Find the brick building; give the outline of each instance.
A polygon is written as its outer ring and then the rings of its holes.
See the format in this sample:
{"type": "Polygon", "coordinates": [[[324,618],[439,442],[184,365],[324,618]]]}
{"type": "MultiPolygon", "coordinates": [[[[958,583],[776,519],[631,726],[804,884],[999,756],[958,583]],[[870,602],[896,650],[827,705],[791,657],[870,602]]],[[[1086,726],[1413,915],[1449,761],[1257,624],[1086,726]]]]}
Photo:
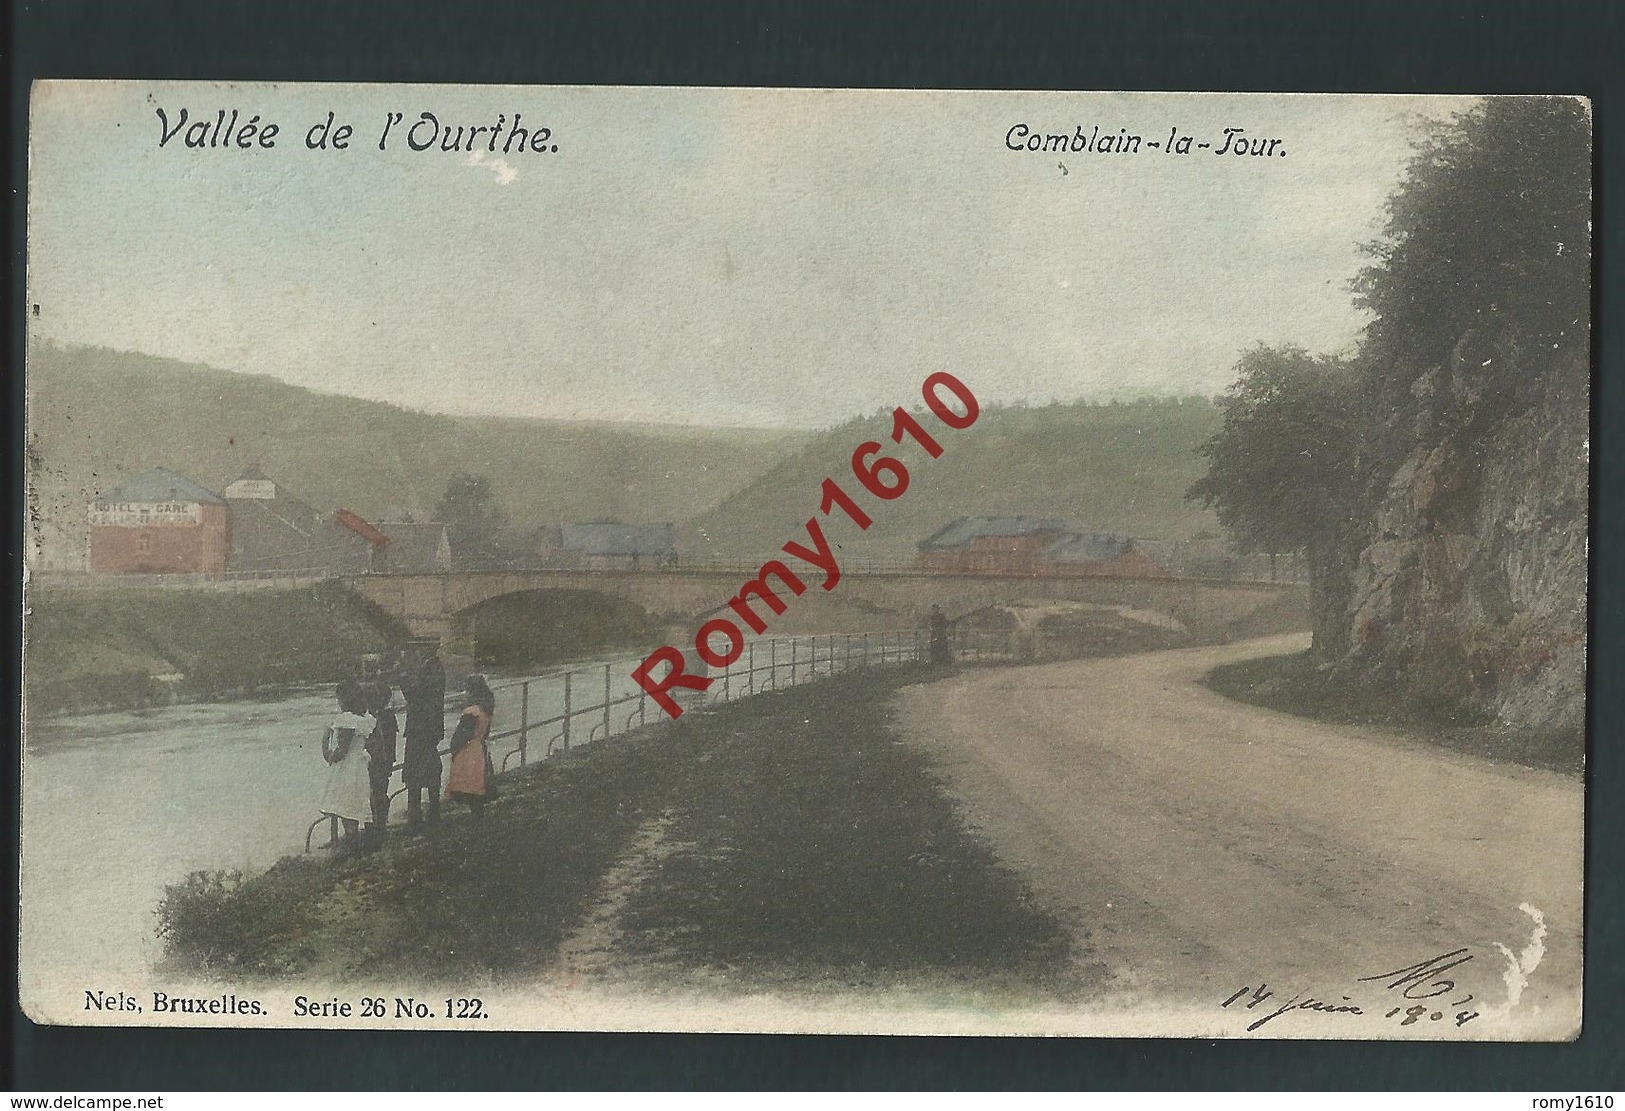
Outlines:
{"type": "Polygon", "coordinates": [[[1138,548],[1130,537],[1118,534],[1087,532],[1066,521],[1052,518],[1015,516],[958,518],[918,544],[917,565],[925,569],[963,573],[1009,574],[1079,574],[1121,577],[1170,577],[1166,569],[1138,548]]]}
{"type": "Polygon", "coordinates": [[[1117,577],[1150,578],[1173,578],[1168,570],[1138,547],[1133,539],[1125,535],[1104,533],[1076,533],[1060,538],[1044,550],[1043,558],[1068,573],[1117,577]]]}
{"type": "Polygon", "coordinates": [[[1023,574],[1037,572],[1042,566],[1044,549],[1075,530],[1068,522],[1059,519],[1013,516],[1009,517],[960,517],[918,544],[918,564],[924,568],[944,571],[1023,574]]]}
{"type": "Polygon", "coordinates": [[[89,510],[89,565],[92,573],[217,574],[225,573],[230,545],[230,522],[227,501],[218,494],[173,471],[157,467],[96,496],[89,510]]]}

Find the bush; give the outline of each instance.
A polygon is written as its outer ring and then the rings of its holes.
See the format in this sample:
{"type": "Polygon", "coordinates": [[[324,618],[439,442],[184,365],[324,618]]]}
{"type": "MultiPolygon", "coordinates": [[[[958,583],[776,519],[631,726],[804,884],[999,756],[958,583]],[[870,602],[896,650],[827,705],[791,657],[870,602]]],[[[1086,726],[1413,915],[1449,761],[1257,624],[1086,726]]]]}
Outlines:
{"type": "Polygon", "coordinates": [[[311,931],[307,911],[312,884],[322,882],[318,866],[312,859],[286,858],[267,872],[249,882],[239,870],[195,871],[179,884],[167,885],[157,909],[159,935],[171,960],[190,969],[205,971],[227,969],[258,974],[286,974],[305,964],[298,956],[301,938],[311,931]]]}
{"type": "Polygon", "coordinates": [[[123,671],[109,674],[95,674],[63,679],[30,679],[27,688],[27,701],[29,713],[34,716],[113,709],[138,708],[166,701],[170,693],[163,683],[144,671],[123,671]]]}

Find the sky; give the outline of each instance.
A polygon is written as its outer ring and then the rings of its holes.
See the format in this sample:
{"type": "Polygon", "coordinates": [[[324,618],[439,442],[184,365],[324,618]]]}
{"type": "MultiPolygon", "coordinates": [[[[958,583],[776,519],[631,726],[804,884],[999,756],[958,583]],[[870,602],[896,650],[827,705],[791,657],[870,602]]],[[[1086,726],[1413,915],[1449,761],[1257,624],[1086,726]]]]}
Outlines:
{"type": "Polygon", "coordinates": [[[1467,98],[1430,97],[55,82],[35,85],[31,107],[28,275],[32,337],[140,351],[434,412],[808,429],[917,399],[921,381],[937,369],[957,374],[986,404],[1223,391],[1240,352],[1258,342],[1348,351],[1364,323],[1348,292],[1423,125],[1472,106],[1467,98]],[[410,149],[431,134],[423,112],[451,131],[512,120],[551,131],[542,152],[489,150],[410,149]],[[186,147],[184,129],[160,143],[181,112],[213,122],[219,108],[280,126],[274,148],[186,147]],[[1032,133],[1142,135],[1140,153],[1009,150],[1032,133]],[[306,134],[329,114],[355,127],[347,149],[306,149],[306,134]],[[1270,156],[1216,154],[1228,128],[1278,142],[1270,156]],[[1165,154],[1171,128],[1211,147],[1165,154]],[[390,112],[401,114],[383,151],[378,144],[390,112]]]}

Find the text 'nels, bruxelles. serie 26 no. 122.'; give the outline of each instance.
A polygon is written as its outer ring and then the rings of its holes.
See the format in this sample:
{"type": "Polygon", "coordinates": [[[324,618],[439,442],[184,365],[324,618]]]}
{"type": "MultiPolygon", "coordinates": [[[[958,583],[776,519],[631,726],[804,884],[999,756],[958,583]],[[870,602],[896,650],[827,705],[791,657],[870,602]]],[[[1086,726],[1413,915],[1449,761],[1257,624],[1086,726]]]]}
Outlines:
{"type": "MultiPolygon", "coordinates": [[[[670,692],[675,687],[704,692],[716,681],[711,677],[686,673],[683,652],[667,644],[649,654],[632,673],[633,680],[673,719],[684,712],[670,692]],[[653,673],[662,663],[668,668],[659,677],[653,673]]],[[[764,561],[755,578],[745,583],[727,605],[736,617],[757,635],[766,632],[768,622],[750,605],[753,597],[775,615],[785,614],[788,605],[766,581],[771,574],[795,597],[803,594],[807,586],[782,560],[764,561]]],[[[896,500],[907,491],[911,477],[905,464],[893,456],[878,455],[884,448],[879,440],[859,444],[851,456],[852,475],[868,493],[883,501],[896,500]]],[[[922,395],[930,412],[948,429],[967,429],[979,416],[979,406],[970,389],[952,374],[937,371],[922,384],[922,395]],[[965,410],[958,411],[942,398],[945,391],[965,410]]],[[[718,616],[700,626],[694,640],[694,652],[708,667],[727,668],[743,655],[745,634],[733,619],[718,616]],[[727,642],[720,651],[712,645],[716,636],[727,642]]],[[[825,573],[823,590],[833,590],[840,580],[839,565],[816,515],[808,519],[805,526],[811,548],[795,539],[784,544],[781,551],[825,573]]],[[[822,480],[819,512],[827,518],[837,508],[862,531],[872,526],[872,517],[832,478],[822,480]]],[[[892,413],[891,440],[898,444],[910,438],[934,460],[944,452],[941,443],[906,409],[899,405],[892,413]]]]}

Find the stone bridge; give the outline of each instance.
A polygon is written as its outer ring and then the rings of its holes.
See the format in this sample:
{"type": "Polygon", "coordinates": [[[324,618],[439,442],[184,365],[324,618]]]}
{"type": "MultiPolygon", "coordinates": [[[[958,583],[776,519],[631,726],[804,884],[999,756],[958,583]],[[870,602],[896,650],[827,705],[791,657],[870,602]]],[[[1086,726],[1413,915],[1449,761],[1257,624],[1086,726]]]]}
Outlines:
{"type": "MultiPolygon", "coordinates": [[[[952,618],[990,605],[1051,600],[1127,606],[1167,613],[1183,621],[1191,614],[1240,618],[1284,595],[1303,588],[1278,584],[1213,580],[1038,574],[995,574],[928,571],[909,568],[879,571],[845,570],[832,593],[847,603],[872,606],[883,613],[876,624],[910,628],[922,622],[936,604],[952,618]]],[[[413,635],[448,637],[467,632],[467,622],[476,608],[505,596],[547,591],[584,591],[634,602],[652,615],[690,624],[725,607],[745,582],[757,577],[757,563],[660,571],[551,569],[516,571],[472,571],[435,574],[365,574],[346,579],[355,590],[407,625],[413,635]]],[[[799,599],[780,589],[789,607],[785,616],[768,620],[772,627],[792,632],[798,605],[821,593],[822,573],[788,558],[784,561],[807,583],[808,592],[799,599]]]]}

